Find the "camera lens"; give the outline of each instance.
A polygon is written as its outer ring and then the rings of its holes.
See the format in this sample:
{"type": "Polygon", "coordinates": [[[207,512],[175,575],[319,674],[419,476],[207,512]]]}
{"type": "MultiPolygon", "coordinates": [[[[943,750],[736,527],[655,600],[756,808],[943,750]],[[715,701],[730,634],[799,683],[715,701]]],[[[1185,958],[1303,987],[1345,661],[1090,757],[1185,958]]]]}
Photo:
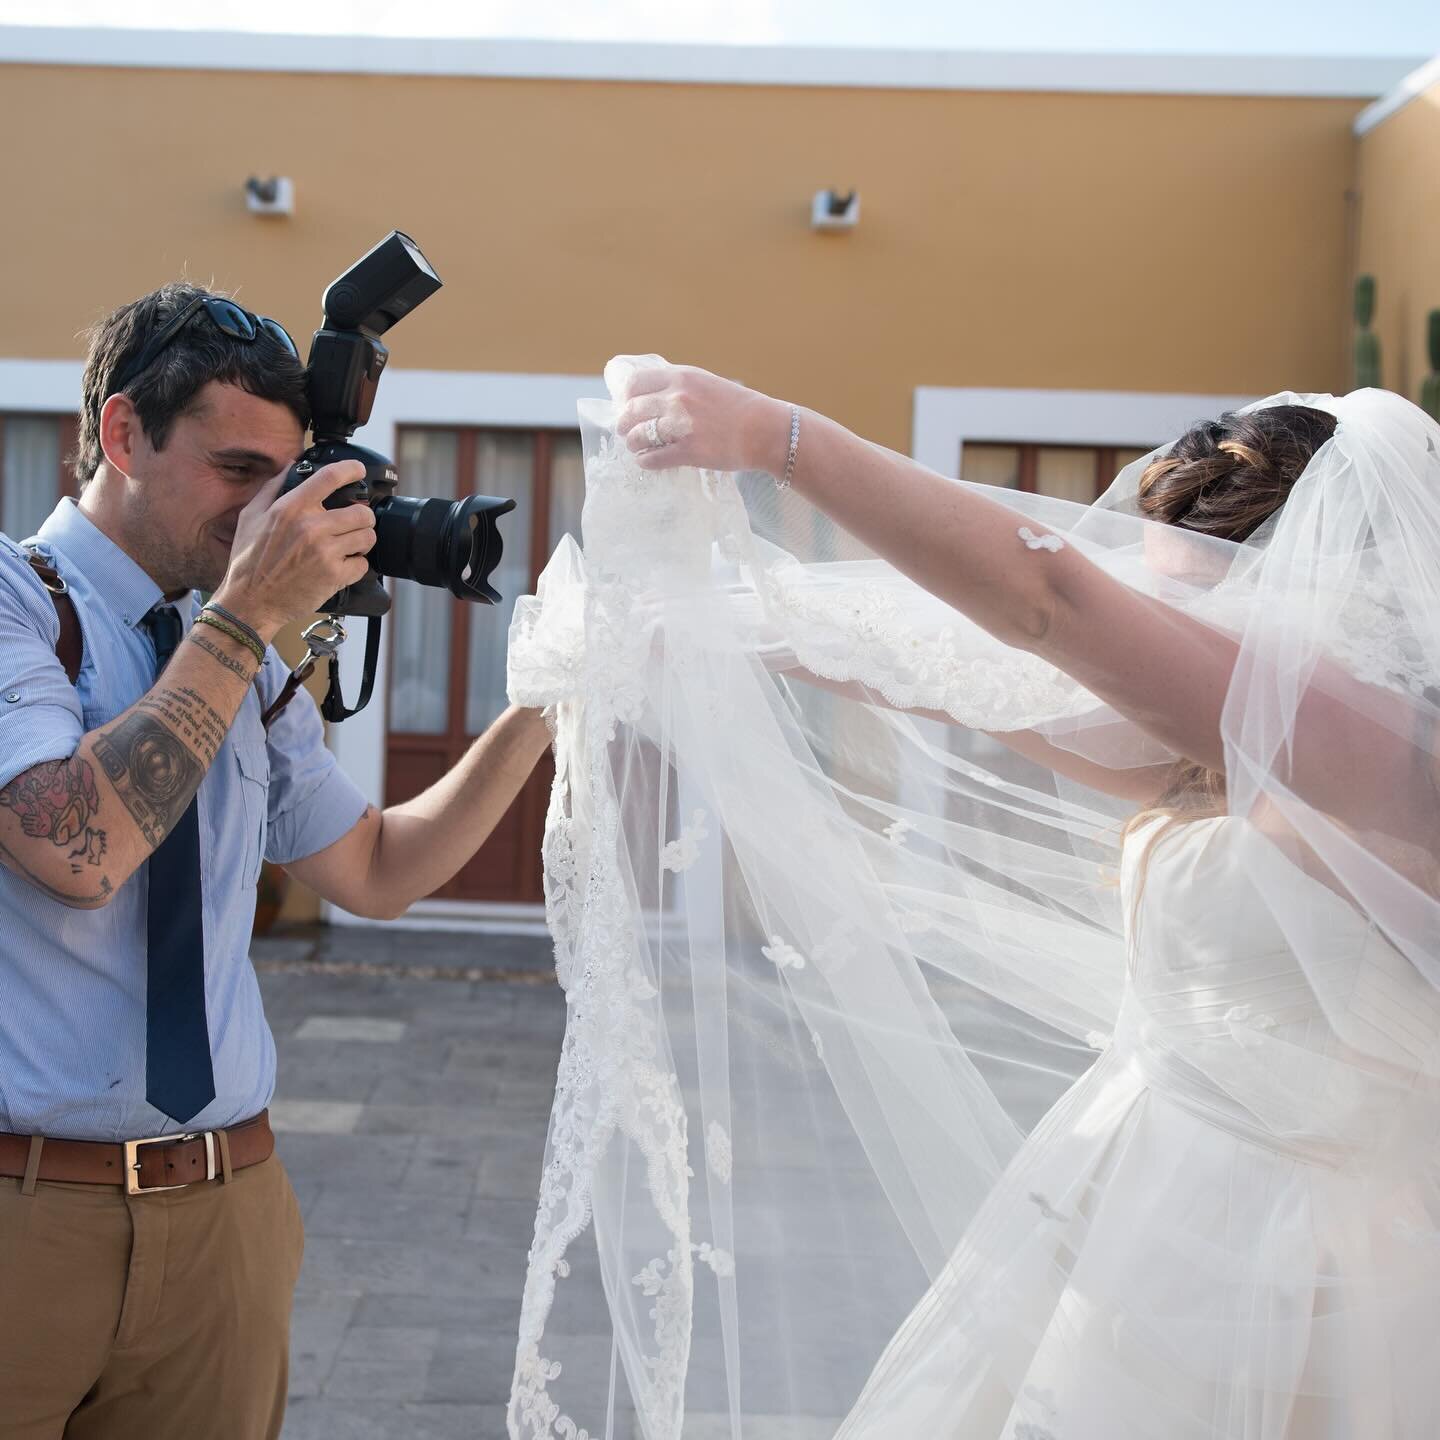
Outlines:
{"type": "Polygon", "coordinates": [[[447,589],[459,598],[496,604],[502,597],[487,581],[502,556],[503,546],[497,519],[515,508],[515,500],[475,495],[455,502],[392,496],[376,505],[376,542],[370,554],[371,566],[381,574],[447,589]]]}

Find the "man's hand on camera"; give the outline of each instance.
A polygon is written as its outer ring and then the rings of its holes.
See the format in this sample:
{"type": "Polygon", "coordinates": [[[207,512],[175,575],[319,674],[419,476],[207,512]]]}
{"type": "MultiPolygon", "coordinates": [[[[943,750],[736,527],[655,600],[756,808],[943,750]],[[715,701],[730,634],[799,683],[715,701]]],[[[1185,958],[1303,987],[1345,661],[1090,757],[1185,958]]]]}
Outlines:
{"type": "Polygon", "coordinates": [[[313,613],[328,596],[364,578],[368,568],[366,556],[375,543],[375,514],[366,503],[354,503],[338,509],[324,509],[324,500],[337,489],[363,478],[364,468],[359,461],[345,460],[323,467],[286,495],[279,495],[287,472],[281,472],[260,489],[239,516],[229,567],[215,599],[252,625],[268,643],[285,623],[313,613]]]}

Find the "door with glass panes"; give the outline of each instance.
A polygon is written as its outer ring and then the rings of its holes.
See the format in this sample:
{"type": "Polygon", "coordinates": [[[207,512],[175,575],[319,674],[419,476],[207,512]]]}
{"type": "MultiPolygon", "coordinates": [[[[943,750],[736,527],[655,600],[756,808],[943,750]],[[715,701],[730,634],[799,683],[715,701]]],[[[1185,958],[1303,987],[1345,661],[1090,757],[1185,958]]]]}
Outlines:
{"type": "MultiPolygon", "coordinates": [[[[504,554],[490,581],[505,599],[496,607],[457,600],[446,591],[402,581],[395,585],[390,631],[385,800],[387,806],[413,797],[440,778],[506,707],[506,643],[516,597],[532,592],[541,569],[566,530],[578,536],[584,477],[578,433],[564,431],[402,426],[397,445],[402,494],[453,499],[476,493],[514,498],[517,508],[500,520],[504,554]]],[[[540,847],[553,768],[547,756],[480,851],[436,894],[436,898],[536,904],[542,897],[540,847]]]]}

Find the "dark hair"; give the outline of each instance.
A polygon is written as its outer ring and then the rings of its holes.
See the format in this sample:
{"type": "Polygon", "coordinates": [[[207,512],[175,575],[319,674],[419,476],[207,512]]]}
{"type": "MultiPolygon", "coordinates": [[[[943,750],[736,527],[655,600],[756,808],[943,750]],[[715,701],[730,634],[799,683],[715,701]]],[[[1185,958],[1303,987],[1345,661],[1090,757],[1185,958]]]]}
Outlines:
{"type": "Polygon", "coordinates": [[[1280,507],[1316,452],[1334,433],[1337,418],[1327,412],[1299,405],[1278,405],[1243,414],[1229,412],[1217,420],[1198,423],[1182,435],[1167,454],[1148,465],[1139,480],[1138,507],[1147,518],[1236,542],[1244,541],[1280,507]]]}
{"type": "MultiPolygon", "coordinates": [[[[163,449],[175,420],[191,409],[201,388],[213,381],[237,385],[257,397],[286,405],[304,428],[310,422],[303,364],[263,331],[252,341],[237,340],[218,329],[202,313],[192,318],[147,368],[123,389],[135,407],[144,432],[154,449],[163,449]]],[[[77,448],[70,462],[79,487],[85,487],[104,459],[99,437],[101,408],[113,392],[113,380],[165,322],[195,298],[213,293],[187,282],[172,282],[113,311],[88,332],[89,348],[83,377],[77,448]]]]}
{"type": "MultiPolygon", "coordinates": [[[[1235,542],[1247,540],[1285,501],[1317,451],[1333,436],[1337,422],[1332,414],[1302,405],[1279,405],[1241,414],[1233,412],[1194,425],[1163,455],[1145,468],[1138,485],[1138,506],[1144,516],[1181,528],[1235,542]]],[[[1169,817],[1152,838],[1140,874],[1142,884],[1155,844],[1181,823],[1225,814],[1227,795],[1224,774],[1182,757],[1169,768],[1160,795],[1127,823],[1125,833],[1158,813],[1169,817]]]]}

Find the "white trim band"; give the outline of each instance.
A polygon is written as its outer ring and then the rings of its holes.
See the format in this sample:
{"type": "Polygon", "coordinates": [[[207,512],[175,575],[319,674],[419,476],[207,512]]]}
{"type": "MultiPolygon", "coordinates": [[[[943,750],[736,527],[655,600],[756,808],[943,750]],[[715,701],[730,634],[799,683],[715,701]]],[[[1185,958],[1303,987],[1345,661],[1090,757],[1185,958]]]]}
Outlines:
{"type": "Polygon", "coordinates": [[[1411,101],[1435,87],[1440,87],[1440,55],[1405,76],[1395,88],[1361,112],[1354,122],[1353,130],[1356,137],[1364,135],[1403,108],[1411,101]]]}
{"type": "Polygon", "coordinates": [[[1087,54],[556,41],[517,39],[267,34],[225,31],[173,31],[114,28],[0,26],[0,63],[317,73],[435,75],[662,83],[776,86],[826,86],[891,89],[1231,95],[1374,99],[1400,82],[1421,57],[1361,57],[1087,54]]]}

